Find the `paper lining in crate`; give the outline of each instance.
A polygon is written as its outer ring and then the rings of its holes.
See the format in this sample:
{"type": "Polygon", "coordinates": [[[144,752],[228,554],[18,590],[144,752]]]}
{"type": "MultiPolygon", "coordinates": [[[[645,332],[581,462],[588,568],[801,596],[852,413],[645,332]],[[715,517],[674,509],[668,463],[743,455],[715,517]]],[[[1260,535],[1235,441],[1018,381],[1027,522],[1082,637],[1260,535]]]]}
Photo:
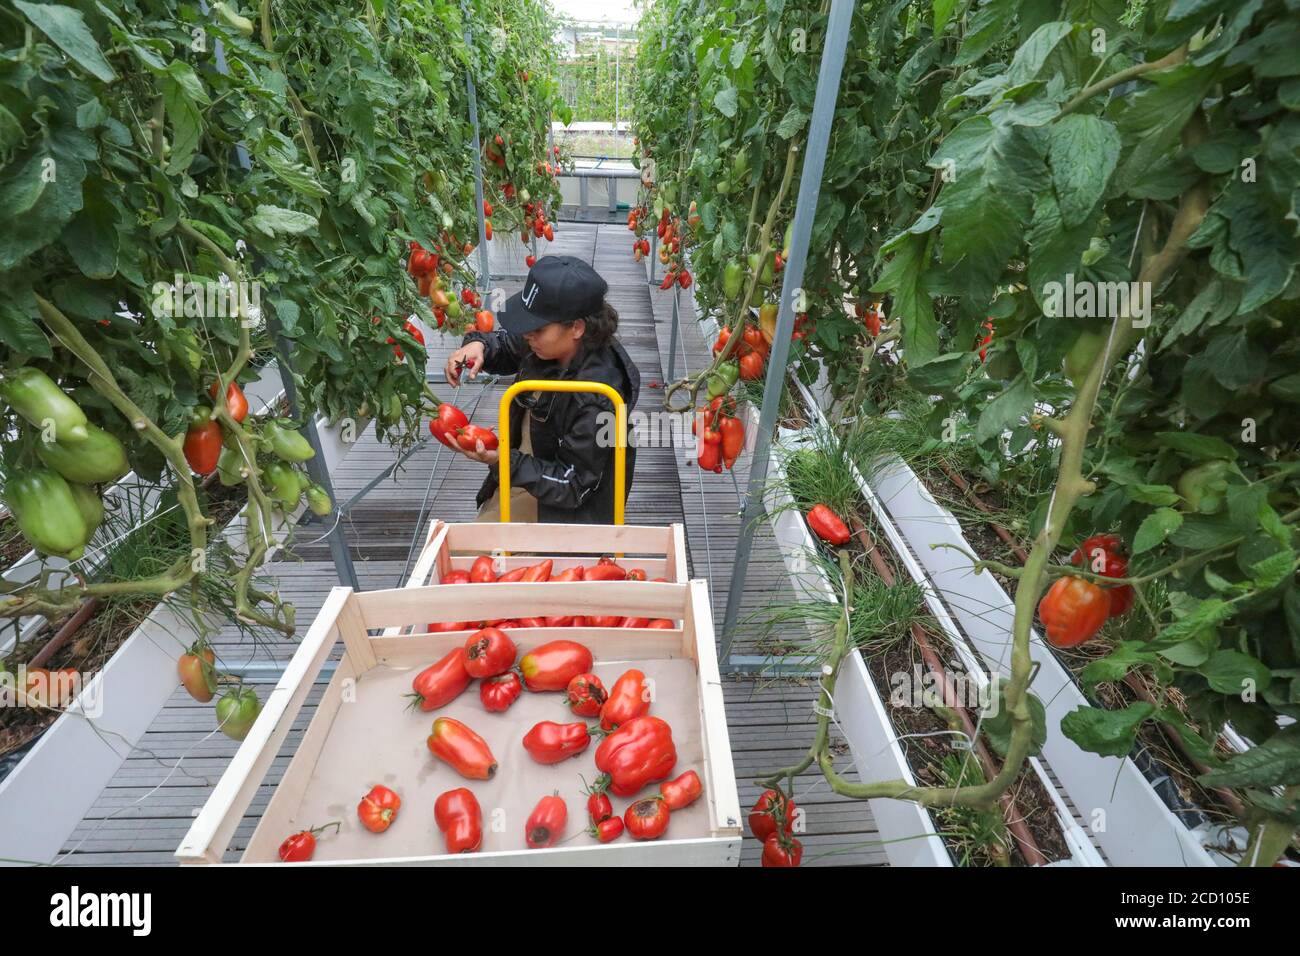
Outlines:
{"type": "MultiPolygon", "coordinates": [[[[336,640],[341,636],[346,649],[307,730],[239,862],[276,863],[278,845],[292,833],[338,819],[342,832],[321,837],[312,865],[382,863],[408,865],[737,865],[741,844],[740,813],[716,659],[707,581],[685,583],[601,582],[437,585],[364,593],[335,587],[227,770],[175,855],[183,862],[218,864],[336,640]],[[367,631],[401,628],[430,616],[453,619],[480,612],[485,594],[490,594],[494,614],[552,616],[577,607],[605,615],[632,613],[682,621],[678,629],[534,628],[511,630],[520,654],[555,639],[573,640],[588,646],[596,660],[592,670],[609,686],[628,667],[639,667],[656,686],[650,713],[670,722],[679,759],[669,778],[694,768],[704,785],[701,798],[671,818],[668,831],[659,840],[638,842],[625,835],[603,846],[588,836],[583,779],[593,780],[595,742],[581,755],[547,767],[534,762],[522,748],[522,737],[538,721],[574,722],[561,694],[527,692],[505,713],[487,713],[473,685],[447,706],[429,713],[405,709],[412,677],[465,640],[461,633],[370,636],[367,631]],[[431,755],[425,743],[434,717],[457,717],[487,741],[500,767],[490,781],[469,781],[431,755]],[[482,851],[448,856],[432,813],[437,795],[461,786],[473,791],[483,810],[482,851]],[[524,823],[538,799],[559,790],[570,815],[562,843],[549,849],[525,850],[524,823]],[[361,828],[355,806],[373,784],[384,784],[401,795],[402,805],[390,830],[376,835],[361,828]]],[[[614,799],[619,814],[636,798],[614,799]]],[[[638,796],[658,794],[657,783],[644,788],[638,796]]]]}

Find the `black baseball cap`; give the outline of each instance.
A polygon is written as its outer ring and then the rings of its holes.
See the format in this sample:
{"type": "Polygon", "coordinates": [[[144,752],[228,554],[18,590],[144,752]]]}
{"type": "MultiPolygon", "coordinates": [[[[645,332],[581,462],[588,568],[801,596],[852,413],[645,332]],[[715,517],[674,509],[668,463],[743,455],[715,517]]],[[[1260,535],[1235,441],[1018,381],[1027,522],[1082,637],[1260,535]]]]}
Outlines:
{"type": "Polygon", "coordinates": [[[540,258],[529,271],[522,291],[510,297],[497,317],[502,327],[514,334],[522,334],[536,330],[552,322],[574,320],[591,316],[600,309],[609,284],[584,260],[571,256],[553,255],[540,258]]]}

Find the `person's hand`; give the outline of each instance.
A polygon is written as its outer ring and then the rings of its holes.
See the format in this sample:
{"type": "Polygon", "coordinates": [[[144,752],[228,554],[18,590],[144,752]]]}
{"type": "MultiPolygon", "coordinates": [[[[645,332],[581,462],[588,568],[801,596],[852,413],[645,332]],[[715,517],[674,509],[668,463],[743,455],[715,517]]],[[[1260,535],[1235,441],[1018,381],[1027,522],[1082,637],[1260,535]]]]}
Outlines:
{"type": "Polygon", "coordinates": [[[449,357],[445,367],[445,376],[448,383],[454,387],[461,385],[460,378],[462,363],[469,371],[469,378],[475,378],[482,367],[485,359],[485,345],[481,342],[472,342],[454,351],[449,357]]]}
{"type": "Polygon", "coordinates": [[[476,449],[472,451],[464,449],[457,445],[456,448],[462,455],[473,460],[492,466],[497,466],[499,459],[499,451],[496,449],[486,450],[483,442],[480,440],[476,442],[476,449]]]}

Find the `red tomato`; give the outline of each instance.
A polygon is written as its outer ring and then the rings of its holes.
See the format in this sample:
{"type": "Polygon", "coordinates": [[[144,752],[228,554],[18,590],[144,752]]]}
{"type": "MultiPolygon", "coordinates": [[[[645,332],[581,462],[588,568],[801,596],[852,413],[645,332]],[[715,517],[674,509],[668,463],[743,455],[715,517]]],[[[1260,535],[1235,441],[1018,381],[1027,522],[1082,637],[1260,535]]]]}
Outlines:
{"type": "Polygon", "coordinates": [[[501,575],[495,583],[511,583],[523,580],[524,576],[530,568],[518,568],[501,575]]]}
{"type": "Polygon", "coordinates": [[[475,327],[478,332],[483,333],[487,333],[492,331],[494,327],[494,316],[492,312],[488,310],[480,310],[475,313],[475,327]]]}
{"type": "Polygon", "coordinates": [[[668,828],[670,817],[670,811],[666,802],[658,797],[654,797],[636,801],[630,805],[624,815],[624,821],[628,833],[636,840],[650,840],[659,838],[668,828]]]}
{"type": "MultiPolygon", "coordinates": [[[[247,417],[249,410],[249,405],[246,398],[239,385],[232,381],[227,388],[226,401],[227,408],[232,418],[237,422],[242,423],[247,417]]],[[[209,396],[215,400],[218,382],[214,381],[208,389],[209,396]]]]}
{"type": "Polygon", "coordinates": [[[801,864],[802,852],[802,846],[799,840],[792,837],[785,837],[784,841],[778,833],[773,833],[765,841],[761,864],[764,867],[797,867],[801,864]]]}
{"type": "Polygon", "coordinates": [[[633,719],[648,714],[650,707],[650,695],[643,671],[631,668],[618,678],[600,712],[600,722],[602,729],[608,731],[633,719]]]}
{"type": "Polygon", "coordinates": [[[605,737],[597,749],[594,762],[603,775],[596,787],[620,797],[632,797],[647,785],[666,779],[676,764],[677,754],[670,727],[665,720],[653,716],[641,716],[622,724],[617,730],[605,737]]]}
{"type": "Polygon", "coordinates": [[[536,724],[523,738],[523,747],[536,762],[546,765],[559,763],[568,758],[579,755],[587,749],[591,741],[591,736],[586,724],[579,722],[560,724],[550,721],[543,721],[536,724]]]}
{"type": "Polygon", "coordinates": [[[481,737],[467,726],[453,718],[441,717],[434,721],[427,745],[435,757],[447,763],[463,776],[472,779],[490,779],[496,772],[498,765],[487,744],[481,737]]]}
{"type": "Polygon", "coordinates": [[[541,798],[527,820],[525,830],[526,842],[529,848],[546,848],[552,846],[563,834],[567,821],[567,807],[563,799],[557,794],[541,798]]]}
{"type": "Polygon", "coordinates": [[[762,376],[765,362],[761,353],[751,352],[740,357],[739,362],[739,377],[743,380],[756,380],[762,376]]]}
{"type": "Polygon", "coordinates": [[[483,555],[476,559],[469,572],[469,583],[491,583],[497,580],[491,556],[483,555]]]}
{"type": "Polygon", "coordinates": [[[626,575],[626,580],[633,581],[647,581],[647,575],[644,569],[630,569],[626,575]]]}
{"type": "Polygon", "coordinates": [[[516,646],[509,636],[496,627],[487,627],[470,636],[465,645],[465,658],[464,667],[471,677],[480,678],[492,677],[506,672],[514,663],[517,653],[516,646]]]}
{"type": "Polygon", "coordinates": [[[484,679],[480,684],[480,698],[486,710],[490,712],[504,712],[521,696],[523,688],[519,675],[512,670],[502,674],[484,679]]]}
{"type": "Polygon", "coordinates": [[[603,683],[595,674],[583,673],[572,678],[566,689],[566,701],[571,711],[577,716],[588,717],[597,716],[607,696],[603,683]]]}
{"type": "Polygon", "coordinates": [[[553,559],[547,559],[524,570],[520,580],[524,582],[545,582],[549,580],[553,564],[553,559]]]}
{"type": "Polygon", "coordinates": [[[480,441],[483,445],[485,451],[498,449],[499,443],[498,437],[489,429],[473,425],[469,425],[457,430],[456,439],[459,445],[463,450],[472,452],[477,451],[477,446],[480,441]]]}
{"type": "Polygon", "coordinates": [[[652,629],[672,629],[676,626],[674,621],[667,619],[654,619],[647,626],[652,629]]]}
{"type": "Polygon", "coordinates": [[[440,708],[456,698],[469,684],[471,679],[465,664],[465,649],[458,646],[437,662],[417,674],[412,683],[414,693],[410,695],[422,711],[428,712],[440,708]]]}
{"type": "Polygon", "coordinates": [[[474,630],[474,625],[470,622],[435,622],[427,625],[427,630],[432,633],[443,633],[470,630],[474,630]]]}
{"type": "Polygon", "coordinates": [[[188,464],[196,474],[207,475],[215,471],[222,449],[222,434],[219,424],[215,421],[210,420],[204,424],[190,427],[183,442],[183,451],[188,464]]]}
{"type": "Polygon", "coordinates": [[[583,624],[577,626],[598,627],[621,627],[624,619],[619,616],[588,616],[583,624]]]}
{"type": "Polygon", "coordinates": [[[453,569],[447,573],[447,575],[441,579],[440,584],[456,584],[471,583],[470,572],[462,569],[453,569]]]}
{"type": "Polygon", "coordinates": [[[376,785],[362,799],[357,808],[358,815],[363,826],[375,833],[384,832],[391,824],[401,804],[400,797],[393,791],[383,785],[376,785]]]}
{"type": "Polygon", "coordinates": [[[596,837],[601,844],[610,843],[624,832],[624,823],[621,817],[612,816],[593,824],[588,830],[591,835],[596,837]]]}
{"type": "Polygon", "coordinates": [[[776,832],[779,824],[784,833],[791,834],[797,809],[796,804],[779,791],[770,788],[762,793],[751,810],[748,817],[749,827],[754,836],[761,841],[765,841],[768,837],[776,832]]]}
{"type": "Polygon", "coordinates": [[[545,618],[528,617],[518,619],[517,626],[521,628],[534,628],[547,626],[545,618]]]}
{"type": "Polygon", "coordinates": [[[612,817],[613,813],[612,804],[608,795],[601,793],[590,793],[587,802],[587,807],[589,818],[594,825],[612,817]]]}
{"type": "Polygon", "coordinates": [[[447,852],[452,854],[478,851],[482,841],[482,813],[479,803],[471,791],[465,787],[442,793],[435,801],[435,822],[444,836],[447,852]]]}
{"type": "Polygon", "coordinates": [[[618,581],[625,580],[627,576],[627,571],[619,565],[612,563],[602,563],[585,569],[584,580],[591,581],[618,581]]]}
{"type": "Polygon", "coordinates": [[[282,862],[302,862],[310,860],[313,856],[316,846],[316,839],[311,831],[302,831],[287,838],[279,847],[279,857],[282,862]]]}
{"type": "Polygon", "coordinates": [[[550,579],[553,582],[565,582],[580,581],[584,580],[584,569],[580,566],[576,566],[564,570],[550,579]]]}
{"type": "Polygon", "coordinates": [[[650,619],[637,617],[627,617],[622,620],[620,626],[626,628],[648,628],[650,625],[650,619]]]}
{"type": "Polygon", "coordinates": [[[1038,614],[1044,626],[1048,643],[1056,647],[1065,648],[1077,646],[1093,638],[1111,613],[1111,597],[1101,587],[1077,577],[1067,576],[1057,579],[1039,603],[1038,614]]]}
{"type": "Polygon", "coordinates": [[[671,811],[679,811],[692,803],[702,794],[702,784],[696,771],[690,770],[675,779],[661,784],[660,791],[665,802],[671,811]]]}
{"type": "Polygon", "coordinates": [[[544,619],[544,626],[549,627],[574,627],[577,620],[572,616],[552,616],[544,619]]]}
{"type": "MultiPolygon", "coordinates": [[[[592,652],[583,645],[567,640],[556,640],[536,648],[520,659],[520,667],[525,685],[530,691],[565,691],[573,677],[589,672],[593,662],[592,652]]],[[[548,618],[548,626],[558,626],[550,623],[548,618]]]]}

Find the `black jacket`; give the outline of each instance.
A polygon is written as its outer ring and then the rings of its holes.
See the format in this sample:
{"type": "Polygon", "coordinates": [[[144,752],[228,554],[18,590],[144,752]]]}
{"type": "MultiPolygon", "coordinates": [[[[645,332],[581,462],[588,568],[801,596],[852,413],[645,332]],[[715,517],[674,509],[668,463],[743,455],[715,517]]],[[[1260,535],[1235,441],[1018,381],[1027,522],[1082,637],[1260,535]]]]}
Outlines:
{"type": "MultiPolygon", "coordinates": [[[[511,484],[527,491],[538,499],[538,521],[545,523],[614,523],[614,495],[613,403],[606,397],[593,393],[533,392],[517,396],[510,410],[511,484]],[[519,451],[525,404],[534,402],[530,437],[533,454],[526,455],[519,451]],[[603,425],[605,434],[597,443],[603,425]]],[[[568,369],[536,356],[521,337],[501,330],[490,333],[469,332],[462,344],[478,341],[485,345],[484,371],[525,379],[564,379],[602,382],[615,388],[623,397],[630,413],[637,399],[640,383],[637,369],[617,339],[603,348],[580,352],[568,369]]],[[[480,506],[490,498],[500,483],[496,467],[491,469],[476,498],[480,506]]],[[[627,448],[625,494],[631,486],[635,462],[635,449],[627,448]]]]}

